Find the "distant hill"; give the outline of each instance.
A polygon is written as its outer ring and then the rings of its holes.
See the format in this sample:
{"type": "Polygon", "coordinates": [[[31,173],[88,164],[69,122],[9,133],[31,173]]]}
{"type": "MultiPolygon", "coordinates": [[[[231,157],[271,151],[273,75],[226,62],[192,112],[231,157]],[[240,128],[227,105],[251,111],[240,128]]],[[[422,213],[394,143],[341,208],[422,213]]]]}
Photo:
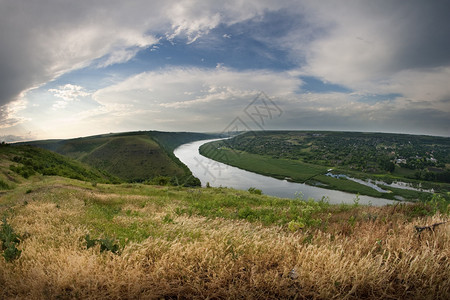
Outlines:
{"type": "Polygon", "coordinates": [[[200,185],[198,179],[194,177],[188,168],[173,154],[173,150],[180,145],[186,143],[197,140],[213,138],[219,136],[213,134],[177,132],[139,131],[141,132],[134,132],[100,135],[88,137],[64,140],[49,140],[28,142],[23,144],[30,145],[53,151],[84,163],[113,175],[125,181],[132,182],[137,182],[165,180],[170,180],[174,183],[189,185],[200,185]]]}

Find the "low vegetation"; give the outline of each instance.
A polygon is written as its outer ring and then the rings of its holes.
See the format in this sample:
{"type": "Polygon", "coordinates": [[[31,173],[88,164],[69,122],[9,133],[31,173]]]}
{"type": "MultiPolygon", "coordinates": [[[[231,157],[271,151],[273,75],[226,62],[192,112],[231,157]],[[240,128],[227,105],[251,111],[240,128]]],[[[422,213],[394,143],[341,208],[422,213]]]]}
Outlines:
{"type": "MultiPolygon", "coordinates": [[[[280,199],[259,194],[255,188],[249,192],[223,188],[189,188],[135,184],[97,184],[58,177],[45,177],[41,181],[26,180],[19,186],[3,195],[0,201],[0,213],[4,218],[3,225],[12,235],[17,254],[0,259],[0,298],[66,299],[77,298],[138,298],[143,299],[166,298],[244,298],[287,299],[291,298],[326,299],[335,298],[358,299],[447,299],[450,292],[450,233],[448,219],[448,202],[438,196],[429,202],[381,207],[360,206],[356,198],[353,205],[330,205],[325,198],[321,201],[280,199]],[[414,227],[437,224],[442,223],[431,230],[418,231],[414,227]]],[[[2,249],[8,248],[8,242],[2,241],[2,249]]]]}

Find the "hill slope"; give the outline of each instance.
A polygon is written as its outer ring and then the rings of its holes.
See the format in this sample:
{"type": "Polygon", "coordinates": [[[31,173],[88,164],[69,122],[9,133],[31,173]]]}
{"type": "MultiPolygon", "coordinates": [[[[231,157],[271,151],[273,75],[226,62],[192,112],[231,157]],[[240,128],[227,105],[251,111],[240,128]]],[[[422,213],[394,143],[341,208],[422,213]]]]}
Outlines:
{"type": "Polygon", "coordinates": [[[134,132],[102,135],[65,140],[54,140],[29,142],[28,144],[47,149],[64,155],[85,163],[116,176],[121,179],[130,182],[140,182],[152,180],[160,180],[161,176],[176,183],[188,185],[199,185],[199,181],[195,178],[187,167],[173,155],[173,150],[181,144],[197,140],[210,138],[218,136],[209,134],[180,132],[175,133],[167,132],[147,131],[149,132],[134,132]]]}
{"type": "Polygon", "coordinates": [[[108,139],[106,142],[89,153],[85,154],[80,160],[95,167],[106,171],[128,181],[143,181],[159,175],[162,176],[176,176],[180,178],[186,175],[185,170],[180,166],[153,140],[146,136],[123,136],[108,139]]]}
{"type": "Polygon", "coordinates": [[[58,177],[44,177],[40,181],[26,180],[17,188],[0,197],[0,264],[0,299],[11,299],[241,299],[448,299],[450,283],[450,233],[449,228],[447,203],[436,202],[377,207],[350,205],[333,205],[323,202],[281,199],[224,188],[203,188],[158,187],[139,184],[99,185],[58,177]],[[420,233],[413,226],[440,224],[420,233]]]}
{"type": "Polygon", "coordinates": [[[30,177],[36,174],[45,175],[55,175],[92,182],[118,182],[119,180],[113,176],[95,169],[87,165],[64,156],[47,150],[25,145],[12,145],[2,144],[0,147],[0,189],[7,189],[12,188],[17,184],[30,177]]]}

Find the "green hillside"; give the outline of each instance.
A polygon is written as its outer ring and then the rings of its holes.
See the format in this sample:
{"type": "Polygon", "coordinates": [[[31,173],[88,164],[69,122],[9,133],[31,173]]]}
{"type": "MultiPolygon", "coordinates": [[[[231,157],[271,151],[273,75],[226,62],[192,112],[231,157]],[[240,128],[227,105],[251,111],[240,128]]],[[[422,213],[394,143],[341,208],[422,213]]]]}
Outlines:
{"type": "Polygon", "coordinates": [[[170,181],[175,184],[194,185],[200,184],[197,178],[193,177],[189,169],[174,156],[173,151],[179,145],[197,140],[216,137],[217,135],[199,133],[143,131],[141,132],[134,132],[100,135],[88,137],[64,140],[53,140],[29,142],[28,144],[53,151],[77,160],[111,174],[127,182],[165,182],[170,181]]]}
{"type": "Polygon", "coordinates": [[[35,175],[54,175],[91,182],[99,182],[108,183],[119,182],[119,179],[106,173],[98,170],[80,162],[47,150],[25,145],[16,145],[0,144],[0,189],[11,189],[24,180],[35,175]]]}
{"type": "Polygon", "coordinates": [[[176,176],[180,178],[186,175],[186,171],[180,166],[153,140],[146,136],[131,136],[127,137],[116,137],[108,139],[105,143],[86,154],[81,159],[82,161],[97,168],[104,170],[121,178],[128,181],[143,181],[156,176],[176,176]]]}

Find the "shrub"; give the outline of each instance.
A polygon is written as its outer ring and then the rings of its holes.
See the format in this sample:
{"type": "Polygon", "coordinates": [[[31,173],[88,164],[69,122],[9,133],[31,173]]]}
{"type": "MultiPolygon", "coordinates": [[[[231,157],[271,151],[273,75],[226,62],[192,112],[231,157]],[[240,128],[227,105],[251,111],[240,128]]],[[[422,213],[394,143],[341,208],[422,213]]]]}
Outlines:
{"type": "Polygon", "coordinates": [[[171,177],[167,176],[156,176],[149,182],[150,184],[155,185],[166,186],[171,184],[171,177]]]}
{"type": "Polygon", "coordinates": [[[262,195],[262,191],[259,189],[253,188],[255,187],[251,187],[248,189],[248,193],[249,192],[252,194],[262,195]]]}
{"type": "Polygon", "coordinates": [[[119,252],[119,245],[115,243],[115,240],[111,238],[105,237],[107,238],[100,239],[98,240],[100,244],[100,252],[109,251],[115,254],[118,254],[119,252]]]}
{"type": "Polygon", "coordinates": [[[11,262],[19,257],[21,253],[21,250],[17,249],[16,244],[17,246],[20,242],[19,236],[15,233],[12,227],[7,223],[6,218],[3,218],[3,223],[0,232],[0,241],[2,242],[1,249],[3,252],[3,256],[7,262],[11,262]]]}
{"type": "Polygon", "coordinates": [[[100,244],[100,252],[109,251],[115,254],[119,254],[119,245],[114,242],[116,241],[112,238],[106,237],[102,239],[91,239],[89,234],[85,235],[86,247],[88,249],[93,247],[98,244],[100,244]]]}
{"type": "Polygon", "coordinates": [[[0,190],[4,189],[5,190],[10,189],[10,187],[7,183],[0,179],[0,190]]]}

